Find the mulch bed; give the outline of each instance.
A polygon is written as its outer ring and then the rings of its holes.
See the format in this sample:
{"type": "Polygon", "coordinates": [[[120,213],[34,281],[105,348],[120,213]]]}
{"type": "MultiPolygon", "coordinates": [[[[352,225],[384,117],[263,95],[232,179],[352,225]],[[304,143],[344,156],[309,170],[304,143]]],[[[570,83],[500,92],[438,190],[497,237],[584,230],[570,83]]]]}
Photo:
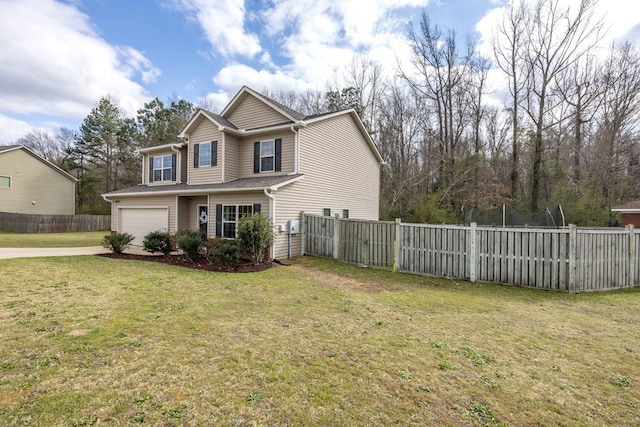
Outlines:
{"type": "Polygon", "coordinates": [[[272,267],[272,261],[267,261],[259,265],[255,265],[248,260],[242,260],[234,267],[230,269],[224,269],[221,265],[208,262],[202,258],[194,262],[184,255],[166,255],[168,256],[153,254],[145,255],[124,253],[120,254],[110,253],[97,255],[108,258],[134,260],[154,262],[194,269],[207,270],[207,271],[224,272],[243,273],[263,271],[272,267]]]}

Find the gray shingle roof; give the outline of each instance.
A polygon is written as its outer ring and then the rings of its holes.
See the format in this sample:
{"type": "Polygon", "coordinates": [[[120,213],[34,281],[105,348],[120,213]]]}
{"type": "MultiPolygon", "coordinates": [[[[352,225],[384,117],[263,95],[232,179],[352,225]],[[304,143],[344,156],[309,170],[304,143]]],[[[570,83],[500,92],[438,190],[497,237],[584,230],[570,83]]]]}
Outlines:
{"type": "Polygon", "coordinates": [[[263,94],[256,91],[256,92],[266,100],[267,100],[275,105],[280,109],[287,113],[292,117],[297,120],[302,120],[306,117],[305,116],[299,112],[291,108],[286,106],[275,100],[263,94]]]}
{"type": "Polygon", "coordinates": [[[637,201],[632,201],[619,206],[617,206],[613,208],[612,209],[616,211],[619,210],[636,210],[640,209],[640,200],[635,200],[637,201]]]}
{"type": "Polygon", "coordinates": [[[166,193],[171,194],[184,193],[184,195],[203,193],[232,192],[234,191],[259,190],[283,184],[297,179],[303,176],[301,173],[294,175],[286,175],[259,177],[241,178],[236,180],[223,183],[211,184],[203,184],[191,185],[183,183],[179,184],[159,185],[140,185],[133,187],[113,191],[103,195],[108,197],[126,195],[159,194],[166,193]]]}
{"type": "Polygon", "coordinates": [[[233,128],[231,129],[237,130],[238,128],[237,126],[224,117],[222,116],[207,110],[203,109],[201,110],[208,115],[220,124],[226,127],[233,128]]]}
{"type": "Polygon", "coordinates": [[[20,147],[20,145],[0,145],[0,152],[2,152],[6,151],[20,147]]]}

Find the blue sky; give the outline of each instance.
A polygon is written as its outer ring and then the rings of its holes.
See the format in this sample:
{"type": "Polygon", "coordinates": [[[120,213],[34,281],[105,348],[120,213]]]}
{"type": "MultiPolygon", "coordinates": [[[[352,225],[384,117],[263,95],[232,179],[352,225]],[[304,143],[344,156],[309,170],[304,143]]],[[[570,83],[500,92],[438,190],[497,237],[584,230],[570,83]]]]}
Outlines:
{"type": "MultiPolygon", "coordinates": [[[[197,103],[206,98],[209,107],[222,108],[244,83],[257,90],[323,90],[330,79],[339,79],[342,71],[359,54],[381,63],[388,74],[392,76],[394,64],[409,57],[405,37],[408,22],[416,21],[423,10],[444,29],[454,28],[460,36],[471,33],[481,42],[487,37],[491,20],[501,2],[493,0],[0,0],[0,144],[10,144],[33,129],[54,130],[60,127],[77,128],[100,96],[110,95],[116,98],[124,113],[131,116],[147,101],[155,97],[165,101],[175,96],[197,103]]],[[[629,1],[607,0],[606,8],[614,37],[630,36],[640,20],[638,13],[630,13],[629,1]]]]}

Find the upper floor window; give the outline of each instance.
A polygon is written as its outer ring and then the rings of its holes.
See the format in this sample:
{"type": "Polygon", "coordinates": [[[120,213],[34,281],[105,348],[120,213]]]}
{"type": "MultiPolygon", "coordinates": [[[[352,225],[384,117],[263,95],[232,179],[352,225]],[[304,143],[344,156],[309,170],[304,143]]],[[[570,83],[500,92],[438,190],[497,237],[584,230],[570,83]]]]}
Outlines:
{"type": "Polygon", "coordinates": [[[0,188],[7,188],[11,187],[11,178],[7,176],[0,176],[0,188]]]}
{"type": "Polygon", "coordinates": [[[268,141],[260,141],[260,157],[260,168],[261,172],[272,171],[274,170],[274,165],[275,149],[273,139],[268,141]]]}
{"type": "Polygon", "coordinates": [[[194,144],[194,168],[209,166],[217,166],[217,141],[211,141],[202,143],[194,144]]]}
{"type": "Polygon", "coordinates": [[[281,171],[282,143],[282,139],[278,138],[277,139],[254,142],[254,173],[281,171]]]}
{"type": "Polygon", "coordinates": [[[150,157],[150,165],[149,182],[176,181],[176,154],[168,154],[170,155],[154,156],[150,157]]]}

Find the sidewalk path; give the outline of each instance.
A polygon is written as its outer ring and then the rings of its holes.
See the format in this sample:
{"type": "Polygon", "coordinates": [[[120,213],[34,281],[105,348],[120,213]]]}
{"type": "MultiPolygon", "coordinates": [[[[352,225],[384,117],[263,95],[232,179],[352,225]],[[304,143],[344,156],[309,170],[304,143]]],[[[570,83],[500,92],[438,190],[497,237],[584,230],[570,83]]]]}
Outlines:
{"type": "MultiPolygon", "coordinates": [[[[101,246],[93,246],[91,247],[79,247],[57,248],[0,248],[0,259],[14,258],[35,257],[62,256],[94,255],[108,253],[111,251],[101,246]]],[[[131,247],[125,250],[125,253],[147,253],[143,251],[141,247],[131,247]]]]}

